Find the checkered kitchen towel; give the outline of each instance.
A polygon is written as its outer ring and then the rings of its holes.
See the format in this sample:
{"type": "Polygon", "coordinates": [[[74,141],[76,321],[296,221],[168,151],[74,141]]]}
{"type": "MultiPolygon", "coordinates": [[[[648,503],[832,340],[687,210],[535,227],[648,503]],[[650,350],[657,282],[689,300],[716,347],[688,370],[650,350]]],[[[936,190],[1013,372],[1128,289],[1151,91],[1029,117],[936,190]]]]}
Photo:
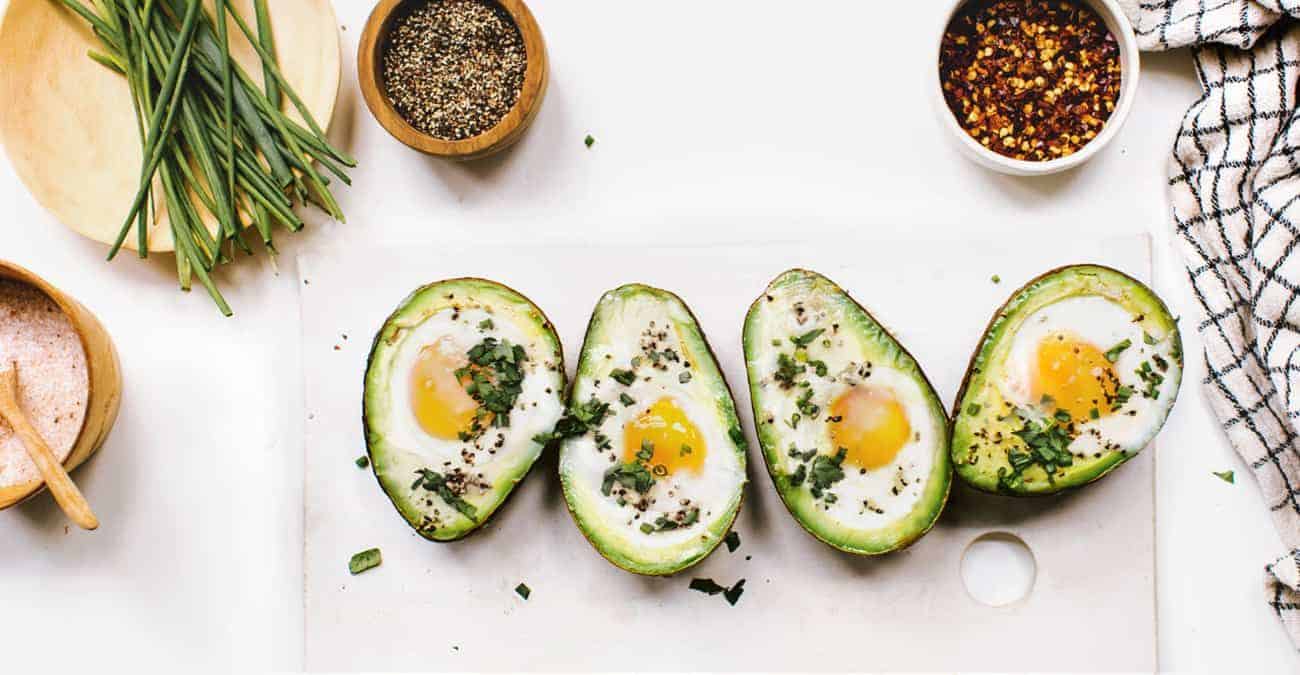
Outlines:
{"type": "Polygon", "coordinates": [[[1296,645],[1300,646],[1300,391],[1300,181],[1300,111],[1296,110],[1300,69],[1300,0],[1119,0],[1134,23],[1142,49],[1159,50],[1191,46],[1204,94],[1183,117],[1171,158],[1169,185],[1173,215],[1191,282],[1204,311],[1198,326],[1205,345],[1208,395],[1231,442],[1254,471],[1288,555],[1269,565],[1264,577],[1269,600],[1296,645]]]}

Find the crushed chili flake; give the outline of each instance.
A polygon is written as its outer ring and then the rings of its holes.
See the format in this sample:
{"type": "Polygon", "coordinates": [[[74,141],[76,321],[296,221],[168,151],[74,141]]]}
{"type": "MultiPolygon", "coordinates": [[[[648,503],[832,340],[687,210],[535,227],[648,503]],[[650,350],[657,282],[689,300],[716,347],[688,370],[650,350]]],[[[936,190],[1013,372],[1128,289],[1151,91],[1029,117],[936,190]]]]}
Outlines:
{"type": "Polygon", "coordinates": [[[961,126],[978,142],[1001,155],[1027,161],[1048,161],[1071,155],[1098,135],[1113,112],[1121,89],[1122,76],[1118,42],[1093,9],[1072,0],[970,0],[949,23],[941,44],[939,71],[946,102],[961,126]]]}

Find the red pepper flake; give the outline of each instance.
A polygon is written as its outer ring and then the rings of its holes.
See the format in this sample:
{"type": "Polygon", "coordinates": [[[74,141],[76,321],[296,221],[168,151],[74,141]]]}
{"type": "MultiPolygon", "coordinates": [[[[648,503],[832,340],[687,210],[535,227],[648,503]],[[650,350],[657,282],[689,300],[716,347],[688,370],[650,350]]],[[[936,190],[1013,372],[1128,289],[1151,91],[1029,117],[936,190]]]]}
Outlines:
{"type": "Polygon", "coordinates": [[[1073,0],[972,0],[950,21],[942,41],[939,66],[941,82],[946,102],[961,126],[975,140],[996,153],[1019,160],[1048,161],[1071,155],[1098,135],[1113,112],[1123,83],[1118,43],[1094,10],[1073,0]]]}

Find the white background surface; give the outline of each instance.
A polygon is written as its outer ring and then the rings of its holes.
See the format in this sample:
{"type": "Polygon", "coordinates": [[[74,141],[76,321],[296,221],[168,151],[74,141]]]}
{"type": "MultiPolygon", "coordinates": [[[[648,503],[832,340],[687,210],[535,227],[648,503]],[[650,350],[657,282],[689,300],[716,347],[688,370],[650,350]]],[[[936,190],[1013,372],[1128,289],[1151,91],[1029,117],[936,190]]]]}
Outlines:
{"type": "MultiPolygon", "coordinates": [[[[1145,56],[1137,106],[1115,144],[1090,164],[1065,176],[1035,180],[995,177],[960,158],[931,116],[927,72],[943,2],[618,2],[530,1],[549,44],[551,89],[534,128],[513,152],[471,166],[456,166],[417,156],[390,139],[370,118],[357,94],[353,69],[356,38],[371,2],[338,0],[344,52],[344,83],[333,133],[363,160],[352,189],[339,193],[349,224],[322,224],[301,236],[279,238],[288,259],[303,245],[368,241],[653,242],[717,243],[801,239],[832,246],[848,232],[867,240],[917,231],[996,237],[1011,248],[1023,231],[1088,237],[1149,231],[1155,235],[1159,288],[1184,321],[1189,363],[1184,395],[1161,438],[1157,483],[1159,644],[1163,669],[1230,672],[1295,672],[1300,661],[1263,601],[1261,567],[1281,549],[1252,480],[1217,430],[1197,385],[1204,373],[1193,325],[1196,311],[1168,233],[1164,164],[1178,119],[1198,94],[1188,53],[1145,56]],[[1236,468],[1238,485],[1223,484],[1209,472],[1236,468]],[[599,140],[589,151],[581,143],[588,132],[599,140]]],[[[0,169],[0,256],[31,267],[96,311],[119,343],[127,383],[121,419],[104,452],[76,474],[105,525],[97,534],[71,533],[45,497],[0,515],[0,650],[13,672],[37,672],[46,654],[71,667],[152,672],[169,665],[221,671],[297,667],[301,654],[301,403],[292,269],[274,277],[263,261],[244,263],[224,274],[237,317],[222,320],[201,293],[176,293],[171,259],[101,261],[105,250],[60,228],[30,199],[5,163],[0,169]]],[[[862,256],[925,256],[883,247],[864,248],[862,256]]],[[[945,310],[940,299],[928,298],[940,331],[945,310]]]]}

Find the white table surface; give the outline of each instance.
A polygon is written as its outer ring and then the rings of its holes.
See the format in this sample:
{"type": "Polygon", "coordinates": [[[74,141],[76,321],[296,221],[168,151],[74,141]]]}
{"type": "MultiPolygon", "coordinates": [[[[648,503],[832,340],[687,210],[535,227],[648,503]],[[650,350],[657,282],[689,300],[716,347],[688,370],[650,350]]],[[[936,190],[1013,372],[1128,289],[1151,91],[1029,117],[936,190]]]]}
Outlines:
{"type": "MultiPolygon", "coordinates": [[[[104,249],[61,228],[27,195],[7,163],[0,163],[0,256],[36,270],[95,310],[118,342],[126,380],[123,414],[101,455],[75,474],[105,525],[93,535],[71,530],[47,497],[0,514],[0,650],[8,672],[37,672],[49,654],[70,668],[154,672],[176,665],[223,672],[298,668],[301,657],[301,400],[293,253],[323,241],[752,242],[806,238],[834,245],[838,234],[979,233],[1013,243],[1026,230],[1102,236],[1149,231],[1156,237],[1157,285],[1183,322],[1189,362],[1183,397],[1161,436],[1157,486],[1159,650],[1162,668],[1170,671],[1296,672],[1300,660],[1263,600],[1261,567],[1281,549],[1252,479],[1220,434],[1197,383],[1205,374],[1193,320],[1197,311],[1170,240],[1164,182],[1166,156],[1179,117],[1198,92],[1188,53],[1145,56],[1138,104],[1115,144],[1088,166],[1060,177],[1032,180],[996,177],[960,158],[932,117],[926,72],[943,3],[827,2],[806,3],[530,1],[548,41],[552,68],[549,94],[533,129],[513,152],[463,167],[419,157],[393,141],[373,122],[359,98],[353,73],[356,40],[371,2],[337,0],[344,52],[344,83],[333,133],[364,162],[339,198],[351,221],[343,226],[314,217],[306,235],[280,237],[284,269],[277,277],[263,259],[242,262],[222,275],[237,317],[221,319],[203,294],[176,292],[171,257],[103,263],[104,249]],[[1210,473],[1235,468],[1239,483],[1227,486],[1210,473]],[[589,151],[581,142],[589,132],[599,140],[589,151]]],[[[925,255],[925,251],[880,251],[862,255],[925,255]]]]}

